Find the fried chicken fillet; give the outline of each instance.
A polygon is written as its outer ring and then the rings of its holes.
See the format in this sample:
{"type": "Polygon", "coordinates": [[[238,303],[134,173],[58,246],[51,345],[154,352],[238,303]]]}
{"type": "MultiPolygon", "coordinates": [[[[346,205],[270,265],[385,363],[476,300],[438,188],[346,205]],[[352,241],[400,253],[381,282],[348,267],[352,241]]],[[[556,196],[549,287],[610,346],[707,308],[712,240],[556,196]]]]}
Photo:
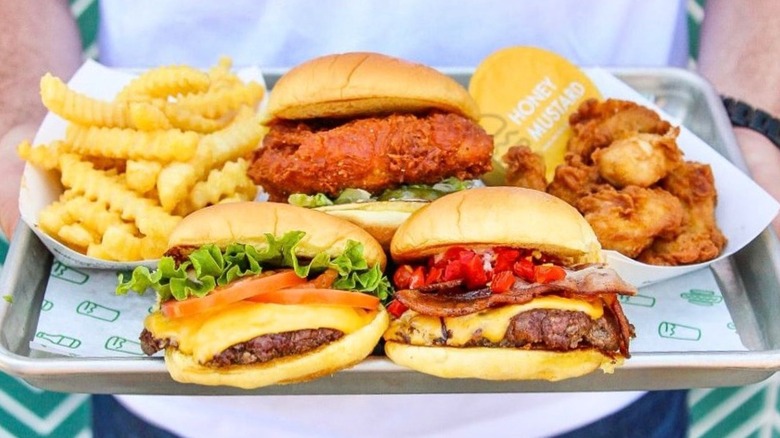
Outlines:
{"type": "Polygon", "coordinates": [[[493,147],[492,137],[470,119],[457,114],[433,111],[423,114],[393,114],[382,117],[367,117],[348,120],[328,119],[315,119],[307,121],[278,121],[273,123],[260,148],[254,152],[248,174],[258,184],[264,187],[272,201],[285,201],[291,193],[323,193],[336,197],[344,188],[359,187],[373,194],[405,184],[435,184],[446,178],[453,176],[463,180],[476,178],[490,170],[493,147]]]}

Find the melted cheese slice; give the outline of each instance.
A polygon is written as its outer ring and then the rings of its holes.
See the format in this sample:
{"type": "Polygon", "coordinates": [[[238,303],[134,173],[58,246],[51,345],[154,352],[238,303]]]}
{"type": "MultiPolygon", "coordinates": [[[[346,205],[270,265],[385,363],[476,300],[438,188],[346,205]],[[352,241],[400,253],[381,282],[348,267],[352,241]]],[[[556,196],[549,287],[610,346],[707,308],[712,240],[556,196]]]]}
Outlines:
{"type": "Polygon", "coordinates": [[[554,296],[536,298],[528,303],[517,305],[508,305],[471,314],[457,317],[439,317],[422,315],[410,310],[404,313],[401,318],[393,321],[383,338],[389,341],[394,341],[422,346],[440,344],[442,339],[446,338],[446,345],[456,347],[466,345],[476,334],[492,342],[499,342],[505,335],[511,318],[520,313],[537,309],[554,309],[568,311],[579,311],[585,313],[595,320],[603,316],[603,307],[600,301],[593,303],[581,300],[570,299],[554,296]],[[443,331],[446,327],[447,337],[443,336],[443,331]]]}
{"type": "Polygon", "coordinates": [[[309,305],[288,305],[261,303],[242,301],[212,311],[181,318],[170,319],[157,312],[151,314],[145,319],[144,326],[157,338],[169,338],[178,342],[178,349],[185,354],[192,355],[194,359],[201,363],[209,361],[217,354],[231,346],[263,335],[305,329],[330,328],[349,334],[363,327],[372,321],[377,312],[345,306],[309,305]]]}

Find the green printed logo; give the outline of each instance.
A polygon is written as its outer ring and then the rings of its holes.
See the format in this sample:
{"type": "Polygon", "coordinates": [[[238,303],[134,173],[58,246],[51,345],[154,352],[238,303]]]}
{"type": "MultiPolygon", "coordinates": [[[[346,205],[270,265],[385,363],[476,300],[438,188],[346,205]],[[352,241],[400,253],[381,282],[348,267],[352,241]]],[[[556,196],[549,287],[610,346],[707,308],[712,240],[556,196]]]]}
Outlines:
{"type": "Polygon", "coordinates": [[[78,305],[76,310],[78,314],[84,315],[93,318],[110,322],[116,321],[119,317],[121,313],[120,311],[106,307],[88,300],[82,302],[78,305]]]}
{"type": "Polygon", "coordinates": [[[656,300],[654,297],[642,295],[626,296],[628,295],[619,295],[618,297],[620,302],[623,304],[639,306],[651,308],[655,306],[656,300]]]}
{"type": "Polygon", "coordinates": [[[89,279],[89,275],[76,269],[70,267],[56,260],[53,264],[51,271],[51,276],[56,278],[76,284],[84,284],[89,279]]]}
{"type": "Polygon", "coordinates": [[[42,302],[41,309],[41,311],[48,311],[52,309],[54,305],[54,304],[52,301],[44,299],[42,302]]]}
{"type": "Polygon", "coordinates": [[[727,325],[727,328],[730,330],[736,331],[736,326],[733,322],[729,322],[727,325]]]}
{"type": "Polygon", "coordinates": [[[110,336],[106,341],[104,346],[106,350],[124,353],[141,356],[144,354],[141,348],[141,343],[133,341],[120,336],[110,336]]]}
{"type": "Polygon", "coordinates": [[[37,332],[36,337],[47,341],[52,344],[68,348],[75,349],[81,345],[81,341],[77,339],[67,336],[59,334],[48,334],[44,332],[37,332]]]}
{"type": "Polygon", "coordinates": [[[671,322],[661,322],[658,327],[658,333],[660,337],[665,338],[680,340],[697,341],[701,339],[701,330],[697,328],[671,322]]]}
{"type": "Polygon", "coordinates": [[[720,303],[724,300],[721,295],[716,295],[714,291],[710,290],[692,289],[687,292],[681,294],[680,296],[691,304],[703,306],[712,306],[720,303]]]}

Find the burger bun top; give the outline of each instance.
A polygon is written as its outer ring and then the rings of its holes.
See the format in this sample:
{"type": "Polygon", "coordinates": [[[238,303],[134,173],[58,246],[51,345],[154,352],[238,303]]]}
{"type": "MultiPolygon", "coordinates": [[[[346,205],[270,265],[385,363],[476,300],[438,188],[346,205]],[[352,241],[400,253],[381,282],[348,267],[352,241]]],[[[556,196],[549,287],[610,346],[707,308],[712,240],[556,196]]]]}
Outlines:
{"type": "Polygon", "coordinates": [[[291,231],[302,231],[306,233],[297,246],[295,252],[297,256],[310,258],[323,251],[333,258],[342,254],[350,240],[363,244],[363,255],[370,266],[379,263],[383,270],[387,260],[381,244],[365,230],[349,221],[321,212],[287,204],[267,202],[235,202],[210,206],[196,211],[182,219],[172,232],[169,238],[168,247],[185,246],[201,246],[207,244],[215,244],[221,248],[233,243],[251,244],[261,249],[267,245],[266,233],[278,238],[291,231]]]}
{"type": "Polygon", "coordinates": [[[291,120],[331,117],[341,118],[398,112],[417,112],[430,109],[437,109],[462,115],[474,121],[479,119],[478,106],[465,88],[448,76],[430,67],[381,54],[368,52],[351,52],[342,54],[334,54],[312,59],[293,68],[280,78],[271,91],[266,112],[265,123],[275,118],[291,120]]]}
{"type": "Polygon", "coordinates": [[[538,250],[557,257],[567,264],[593,263],[602,261],[601,246],[591,226],[575,208],[559,198],[540,191],[515,187],[483,187],[465,190],[445,195],[413,213],[397,230],[391,242],[391,252],[393,259],[399,262],[408,262],[441,252],[452,246],[503,246],[538,250]]]}

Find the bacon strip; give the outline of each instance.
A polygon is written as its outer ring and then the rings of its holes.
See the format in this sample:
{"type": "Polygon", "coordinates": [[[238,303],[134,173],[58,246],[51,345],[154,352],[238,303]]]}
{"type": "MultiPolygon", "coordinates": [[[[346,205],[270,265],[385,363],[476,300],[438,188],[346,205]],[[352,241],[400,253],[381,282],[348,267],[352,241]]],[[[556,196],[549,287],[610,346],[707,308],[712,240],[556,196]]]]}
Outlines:
{"type": "Polygon", "coordinates": [[[425,293],[418,290],[400,290],[395,292],[395,298],[409,308],[421,314],[439,317],[450,317],[467,315],[501,305],[526,303],[538,296],[553,294],[574,298],[605,294],[635,295],[637,291],[635,287],[622,280],[614,270],[603,265],[589,265],[579,269],[566,269],[566,275],[564,279],[548,283],[530,283],[518,278],[510,290],[501,294],[492,294],[487,290],[470,291],[462,294],[447,294],[425,293]]]}

